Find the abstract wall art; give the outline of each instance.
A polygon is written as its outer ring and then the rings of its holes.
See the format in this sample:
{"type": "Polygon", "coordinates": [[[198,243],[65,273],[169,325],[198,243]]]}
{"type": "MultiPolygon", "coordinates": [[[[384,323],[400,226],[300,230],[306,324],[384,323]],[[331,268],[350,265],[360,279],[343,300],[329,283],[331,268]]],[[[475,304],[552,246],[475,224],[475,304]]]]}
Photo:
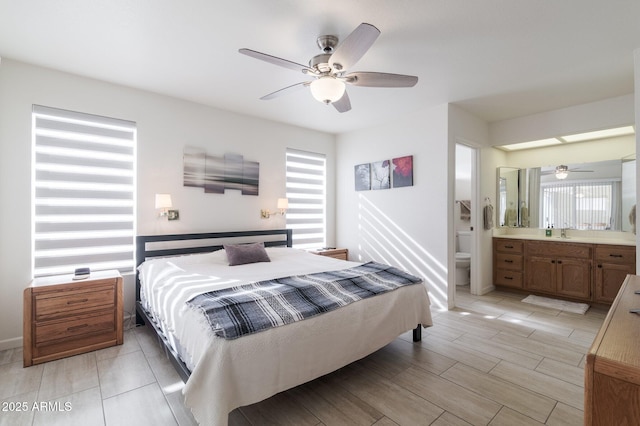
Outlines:
{"type": "Polygon", "coordinates": [[[371,189],[375,190],[386,189],[390,189],[390,164],[389,160],[382,161],[371,163],[371,189]]]}
{"type": "Polygon", "coordinates": [[[413,185],[413,156],[405,156],[392,159],[392,183],[394,188],[404,187],[413,185]]]}
{"type": "Polygon", "coordinates": [[[370,163],[361,164],[354,166],[354,170],[355,188],[356,191],[371,190],[371,186],[370,163]]]}
{"type": "Polygon", "coordinates": [[[205,193],[222,194],[227,190],[239,190],[244,195],[259,195],[259,162],[245,161],[242,155],[236,154],[226,154],[222,157],[208,155],[202,148],[185,147],[183,154],[183,185],[189,187],[202,187],[205,193]]]}
{"type": "Polygon", "coordinates": [[[386,160],[376,162],[360,164],[354,166],[355,191],[375,190],[413,186],[413,155],[394,158],[390,161],[386,160]]]}
{"type": "Polygon", "coordinates": [[[185,147],[183,153],[183,185],[189,187],[199,187],[203,188],[205,184],[206,151],[204,149],[192,147],[185,147]]]}

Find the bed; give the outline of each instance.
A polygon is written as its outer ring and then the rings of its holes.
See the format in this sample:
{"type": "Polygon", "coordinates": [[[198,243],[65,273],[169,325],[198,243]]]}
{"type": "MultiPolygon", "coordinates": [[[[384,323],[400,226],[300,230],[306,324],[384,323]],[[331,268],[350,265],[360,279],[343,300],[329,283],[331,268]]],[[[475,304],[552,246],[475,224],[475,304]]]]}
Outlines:
{"type": "Polygon", "coordinates": [[[201,425],[227,425],[229,412],[238,407],[251,404],[326,374],[373,353],[406,331],[413,330],[413,341],[421,340],[421,328],[432,325],[428,294],[423,283],[405,286],[296,322],[235,338],[223,338],[216,334],[201,311],[187,303],[203,293],[289,276],[310,276],[327,271],[350,271],[367,265],[313,254],[292,248],[292,230],[270,230],[142,236],[137,237],[136,315],[139,324],[146,323],[154,330],[162,346],[186,384],[184,388],[185,403],[201,425]],[[223,244],[245,243],[258,240],[271,261],[230,266],[223,244]]]}

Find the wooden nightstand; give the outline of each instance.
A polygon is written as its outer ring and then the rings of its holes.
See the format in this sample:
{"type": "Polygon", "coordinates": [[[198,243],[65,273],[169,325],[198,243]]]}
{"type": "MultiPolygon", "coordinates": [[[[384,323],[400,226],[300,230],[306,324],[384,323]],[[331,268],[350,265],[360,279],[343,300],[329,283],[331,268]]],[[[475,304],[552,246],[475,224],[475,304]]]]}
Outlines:
{"type": "Polygon", "coordinates": [[[315,250],[310,253],[326,256],[342,260],[348,260],[348,249],[344,248],[334,248],[332,249],[323,249],[315,250]]]}
{"type": "Polygon", "coordinates": [[[23,361],[25,367],[123,343],[123,282],[119,271],[99,271],[91,273],[89,278],[82,280],[73,280],[71,275],[36,278],[24,292],[24,301],[23,324],[24,329],[23,344],[23,361]]]}

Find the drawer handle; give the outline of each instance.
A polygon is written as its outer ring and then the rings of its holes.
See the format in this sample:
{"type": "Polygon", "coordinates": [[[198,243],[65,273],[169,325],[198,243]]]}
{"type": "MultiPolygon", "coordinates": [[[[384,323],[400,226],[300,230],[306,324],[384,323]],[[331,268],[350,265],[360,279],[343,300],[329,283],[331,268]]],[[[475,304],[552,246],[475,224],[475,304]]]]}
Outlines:
{"type": "Polygon", "coordinates": [[[83,324],[81,325],[69,327],[68,326],[67,331],[71,331],[69,332],[75,331],[88,327],[88,324],[83,324]]]}
{"type": "Polygon", "coordinates": [[[513,249],[515,247],[511,245],[505,245],[504,247],[509,249],[513,249]]]}
{"type": "Polygon", "coordinates": [[[509,263],[513,263],[513,260],[507,259],[505,259],[504,262],[509,263]]]}
{"type": "Polygon", "coordinates": [[[598,264],[597,266],[598,268],[602,268],[603,267],[602,264],[598,264]]]}
{"type": "Polygon", "coordinates": [[[620,254],[609,254],[610,257],[621,258],[624,256],[620,254]]]}
{"type": "Polygon", "coordinates": [[[67,305],[70,305],[75,304],[88,302],[88,299],[87,298],[83,299],[73,300],[67,301],[67,305]]]}
{"type": "Polygon", "coordinates": [[[513,280],[513,277],[505,276],[504,279],[511,280],[513,280]]]}

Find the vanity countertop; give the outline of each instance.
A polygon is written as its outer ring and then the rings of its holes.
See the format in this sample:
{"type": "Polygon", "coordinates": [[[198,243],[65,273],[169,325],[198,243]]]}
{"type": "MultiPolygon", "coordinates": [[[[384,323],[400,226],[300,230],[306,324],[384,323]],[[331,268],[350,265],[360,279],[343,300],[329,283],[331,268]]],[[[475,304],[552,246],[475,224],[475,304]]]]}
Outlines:
{"type": "Polygon", "coordinates": [[[566,239],[561,237],[559,229],[554,229],[553,236],[548,237],[543,233],[524,233],[520,232],[514,233],[502,233],[494,232],[493,238],[525,239],[530,240],[537,240],[553,242],[579,243],[598,244],[617,245],[636,246],[635,235],[626,233],[614,233],[616,236],[607,236],[593,235],[593,232],[587,231],[583,233],[580,231],[568,230],[566,239]]]}

